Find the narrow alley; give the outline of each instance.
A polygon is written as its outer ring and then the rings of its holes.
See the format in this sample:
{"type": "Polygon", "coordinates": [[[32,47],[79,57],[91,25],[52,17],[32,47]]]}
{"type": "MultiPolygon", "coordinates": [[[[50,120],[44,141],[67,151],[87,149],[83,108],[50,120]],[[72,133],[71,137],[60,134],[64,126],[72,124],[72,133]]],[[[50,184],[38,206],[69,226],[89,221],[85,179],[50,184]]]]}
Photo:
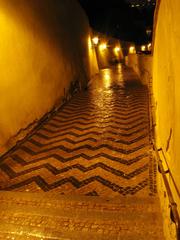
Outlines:
{"type": "Polygon", "coordinates": [[[141,85],[134,72],[122,65],[102,70],[91,82],[87,91],[78,94],[37,131],[4,160],[0,165],[1,188],[0,203],[0,218],[2,226],[0,230],[0,236],[5,239],[13,237],[18,240],[25,239],[121,239],[127,240],[146,239],[163,240],[163,232],[161,224],[161,218],[159,202],[156,192],[156,165],[152,156],[149,136],[148,99],[148,89],[141,85]],[[49,192],[45,196],[43,192],[49,192]],[[86,194],[86,199],[82,196],[86,194]]]}
{"type": "Polygon", "coordinates": [[[180,240],[180,123],[180,86],[179,82],[180,70],[179,56],[180,52],[180,13],[180,0],[31,0],[0,0],[0,150],[0,240],[176,240],[180,240]]]}
{"type": "Polygon", "coordinates": [[[90,86],[88,91],[78,94],[32,136],[26,141],[14,152],[3,161],[0,166],[1,190],[8,190],[35,192],[49,191],[64,194],[69,194],[73,193],[89,195],[106,196],[115,196],[119,194],[126,195],[143,194],[147,195],[156,193],[154,166],[153,159],[150,153],[148,119],[148,95],[147,88],[140,85],[135,74],[130,70],[121,65],[112,69],[105,69],[101,71],[100,76],[96,77],[90,86]]]}

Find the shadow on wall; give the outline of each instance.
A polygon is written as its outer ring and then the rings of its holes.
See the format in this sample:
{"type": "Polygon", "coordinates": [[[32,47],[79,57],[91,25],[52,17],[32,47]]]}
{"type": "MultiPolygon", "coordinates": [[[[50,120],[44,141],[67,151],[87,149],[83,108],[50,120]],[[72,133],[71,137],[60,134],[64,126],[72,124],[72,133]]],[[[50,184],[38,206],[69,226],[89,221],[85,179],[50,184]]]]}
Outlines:
{"type": "Polygon", "coordinates": [[[86,86],[87,82],[92,76],[98,72],[98,67],[94,48],[89,47],[89,40],[91,36],[88,20],[84,12],[76,0],[38,0],[20,0],[8,1],[0,0],[0,92],[0,111],[1,115],[0,122],[0,152],[6,151],[11,145],[11,138],[21,129],[40,118],[55,106],[60,103],[69,90],[70,86],[72,86],[71,82],[79,82],[81,87],[86,86]]]}

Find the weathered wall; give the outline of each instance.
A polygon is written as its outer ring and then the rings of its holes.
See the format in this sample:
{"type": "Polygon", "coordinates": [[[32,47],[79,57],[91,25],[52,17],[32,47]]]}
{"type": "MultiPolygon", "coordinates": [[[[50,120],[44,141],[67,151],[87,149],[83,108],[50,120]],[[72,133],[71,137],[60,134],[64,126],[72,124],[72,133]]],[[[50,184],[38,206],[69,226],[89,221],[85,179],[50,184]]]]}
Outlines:
{"type": "Polygon", "coordinates": [[[86,16],[78,3],[74,0],[18,0],[8,1],[0,0],[0,115],[0,152],[9,149],[9,139],[15,135],[19,130],[35,120],[40,118],[55,105],[60,102],[65,93],[68,89],[71,81],[80,80],[82,85],[86,84],[87,79],[97,72],[98,68],[95,53],[91,43],[89,24],[86,16]]]}
{"type": "MultiPolygon", "coordinates": [[[[180,146],[179,148],[180,140],[180,82],[179,78],[180,74],[180,63],[179,59],[180,53],[180,14],[180,1],[178,0],[170,1],[172,0],[161,0],[161,1],[156,18],[156,26],[154,42],[153,76],[153,86],[154,98],[156,109],[156,139],[158,147],[162,147],[164,151],[171,171],[177,186],[180,190],[180,146]]],[[[180,198],[172,186],[174,196],[179,208],[180,213],[180,198]]],[[[171,178],[169,176],[169,183],[173,186],[171,178]]]]}
{"type": "Polygon", "coordinates": [[[150,55],[143,55],[133,54],[129,54],[126,58],[126,65],[132,68],[136,72],[140,79],[143,85],[145,85],[149,86],[150,83],[151,85],[152,79],[152,56],[150,55]]]}

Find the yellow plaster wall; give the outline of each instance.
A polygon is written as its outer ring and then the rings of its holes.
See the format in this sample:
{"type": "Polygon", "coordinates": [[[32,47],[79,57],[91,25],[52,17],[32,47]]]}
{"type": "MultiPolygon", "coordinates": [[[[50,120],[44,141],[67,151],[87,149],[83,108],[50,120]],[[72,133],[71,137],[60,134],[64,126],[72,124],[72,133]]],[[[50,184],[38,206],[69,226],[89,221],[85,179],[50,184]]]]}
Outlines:
{"type": "Polygon", "coordinates": [[[156,107],[156,119],[157,123],[156,132],[157,142],[159,146],[162,146],[165,152],[168,159],[169,164],[177,185],[180,189],[180,24],[179,26],[180,20],[180,1],[178,0],[170,1],[172,0],[161,0],[161,2],[158,14],[156,30],[155,35],[154,52],[153,67],[153,89],[156,107]]]}
{"type": "Polygon", "coordinates": [[[152,56],[150,55],[143,55],[133,54],[129,54],[126,59],[126,65],[132,68],[136,72],[140,79],[142,84],[148,86],[151,84],[152,80],[152,56]]]}
{"type": "MultiPolygon", "coordinates": [[[[178,0],[170,1],[172,0],[161,0],[157,14],[156,20],[157,18],[154,40],[153,74],[153,94],[154,98],[153,101],[155,106],[156,126],[155,130],[157,147],[162,147],[170,169],[177,187],[177,190],[174,186],[171,176],[167,173],[167,177],[173,194],[174,199],[177,204],[179,213],[180,213],[180,78],[179,80],[180,72],[180,43],[179,45],[180,39],[180,1],[178,0]]],[[[159,174],[158,183],[158,187],[161,201],[164,224],[165,235],[167,240],[173,240],[177,239],[176,235],[175,226],[170,218],[169,200],[162,179],[159,174]]],[[[166,170],[167,166],[161,153],[161,158],[163,163],[166,170]]]]}
{"type": "Polygon", "coordinates": [[[91,33],[87,18],[80,6],[75,0],[37,0],[14,0],[10,1],[0,0],[0,154],[9,148],[9,139],[15,135],[18,131],[34,121],[41,118],[45,113],[51,110],[54,106],[60,102],[65,92],[67,92],[71,81],[78,79],[81,81],[81,85],[86,85],[87,80],[96,73],[98,69],[95,52],[90,43],[90,37],[91,33]]]}

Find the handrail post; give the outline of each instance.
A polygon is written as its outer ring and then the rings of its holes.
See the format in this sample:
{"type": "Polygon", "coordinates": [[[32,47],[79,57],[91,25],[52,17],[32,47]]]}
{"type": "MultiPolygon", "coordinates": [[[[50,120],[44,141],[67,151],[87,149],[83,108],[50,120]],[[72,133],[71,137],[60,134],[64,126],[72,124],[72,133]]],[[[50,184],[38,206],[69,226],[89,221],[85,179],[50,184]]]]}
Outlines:
{"type": "Polygon", "coordinates": [[[160,174],[161,172],[162,176],[167,193],[170,205],[171,210],[170,214],[171,216],[171,220],[175,223],[176,229],[177,240],[180,240],[180,218],[178,213],[176,201],[175,203],[172,192],[167,178],[166,175],[167,172],[164,170],[163,163],[159,155],[159,151],[162,151],[162,148],[158,149],[157,148],[153,140],[153,145],[156,155],[158,161],[158,165],[160,169],[160,174]]]}

